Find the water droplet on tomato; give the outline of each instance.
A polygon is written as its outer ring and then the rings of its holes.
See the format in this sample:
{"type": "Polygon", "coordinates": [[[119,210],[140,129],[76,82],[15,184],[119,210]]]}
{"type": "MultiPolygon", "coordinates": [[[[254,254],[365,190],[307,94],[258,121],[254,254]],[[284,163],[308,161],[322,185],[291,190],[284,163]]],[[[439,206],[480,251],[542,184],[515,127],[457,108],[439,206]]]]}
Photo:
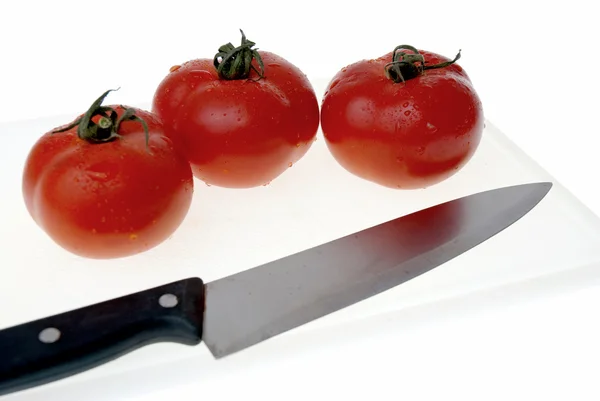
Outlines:
{"type": "Polygon", "coordinates": [[[276,68],[281,67],[281,65],[277,63],[270,63],[266,65],[270,67],[274,67],[276,68]]]}
{"type": "Polygon", "coordinates": [[[136,240],[138,238],[137,234],[133,233],[131,234],[130,234],[129,238],[132,240],[136,240]]]}
{"type": "Polygon", "coordinates": [[[341,71],[343,72],[346,72],[347,70],[347,68],[345,67],[344,68],[343,67],[341,71]]]}
{"type": "Polygon", "coordinates": [[[223,116],[227,116],[227,113],[223,113],[223,116]]]}
{"type": "Polygon", "coordinates": [[[179,65],[176,65],[172,66],[169,70],[170,72],[174,72],[181,68],[181,66],[179,65]]]}
{"type": "Polygon", "coordinates": [[[267,186],[271,183],[270,181],[262,185],[266,187],[267,186]]]}
{"type": "Polygon", "coordinates": [[[104,223],[106,222],[106,218],[104,215],[101,219],[101,222],[104,223]]]}
{"type": "Polygon", "coordinates": [[[299,144],[298,142],[296,145],[297,148],[301,146],[300,142],[299,144]]]}
{"type": "Polygon", "coordinates": [[[95,233],[96,235],[97,231],[96,229],[92,229],[91,231],[94,235],[95,233]]]}
{"type": "Polygon", "coordinates": [[[406,108],[407,107],[409,106],[409,102],[404,102],[402,106],[406,108]]]}
{"type": "Polygon", "coordinates": [[[290,161],[288,164],[288,167],[292,167],[293,165],[292,161],[291,163],[290,161]]]}
{"type": "Polygon", "coordinates": [[[103,171],[93,171],[89,170],[87,173],[90,178],[97,181],[106,181],[109,176],[107,172],[103,171]]]}
{"type": "Polygon", "coordinates": [[[404,161],[404,157],[402,156],[398,156],[397,158],[396,156],[396,161],[398,162],[402,162],[404,161]]]}
{"type": "Polygon", "coordinates": [[[408,110],[404,112],[405,117],[406,116],[410,116],[411,112],[412,111],[408,110]]]}
{"type": "Polygon", "coordinates": [[[418,155],[423,155],[423,154],[425,151],[425,147],[421,146],[418,146],[416,150],[418,155]]]}

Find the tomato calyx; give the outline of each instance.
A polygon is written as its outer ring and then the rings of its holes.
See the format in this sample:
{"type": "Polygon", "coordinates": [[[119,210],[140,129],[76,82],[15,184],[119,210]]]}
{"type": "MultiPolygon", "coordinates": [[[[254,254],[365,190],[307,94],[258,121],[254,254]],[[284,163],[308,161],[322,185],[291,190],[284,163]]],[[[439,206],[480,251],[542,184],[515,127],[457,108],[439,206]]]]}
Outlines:
{"type": "Polygon", "coordinates": [[[144,129],[147,149],[149,142],[149,130],[146,122],[141,118],[135,114],[135,109],[120,105],[124,112],[120,117],[114,108],[107,106],[102,106],[102,103],[109,93],[119,89],[109,89],[96,99],[85,114],[63,128],[52,130],[53,134],[67,131],[77,126],[77,133],[78,137],[91,143],[102,143],[111,141],[121,137],[118,133],[120,125],[123,121],[137,121],[141,123],[144,129]],[[96,122],[93,120],[95,116],[101,116],[96,122]]]}
{"type": "Polygon", "coordinates": [[[407,80],[415,78],[421,75],[425,70],[443,68],[453,64],[461,57],[461,49],[457,54],[453,60],[433,65],[426,65],[424,57],[415,47],[408,45],[400,45],[395,48],[392,53],[392,61],[384,66],[386,77],[397,83],[404,82],[407,80]],[[400,50],[409,50],[414,53],[408,53],[400,50]]]}
{"type": "Polygon", "coordinates": [[[214,56],[213,63],[220,78],[225,80],[248,79],[252,69],[260,76],[257,80],[264,78],[264,65],[261,57],[257,50],[252,48],[256,43],[247,39],[242,29],[240,29],[242,36],[241,45],[236,47],[230,43],[220,46],[218,53],[214,56]],[[255,58],[260,68],[258,70],[252,63],[253,59],[255,58]]]}

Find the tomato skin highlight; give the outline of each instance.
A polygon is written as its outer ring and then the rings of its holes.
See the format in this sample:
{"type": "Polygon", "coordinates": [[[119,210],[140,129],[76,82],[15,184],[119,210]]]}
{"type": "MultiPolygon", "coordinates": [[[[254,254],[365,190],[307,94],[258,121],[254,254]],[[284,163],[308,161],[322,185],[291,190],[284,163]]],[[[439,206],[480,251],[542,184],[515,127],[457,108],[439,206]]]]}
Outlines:
{"type": "MultiPolygon", "coordinates": [[[[158,86],[153,99],[152,109],[162,120],[167,134],[190,163],[194,176],[210,185],[231,188],[249,188],[267,184],[282,174],[306,154],[315,140],[319,124],[319,105],[313,87],[302,71],[280,56],[263,50],[259,52],[264,64],[264,77],[260,78],[254,70],[248,79],[220,79],[212,59],[195,59],[174,67],[158,86]]],[[[253,60],[252,65],[258,68],[257,61],[253,60]]]]}
{"type": "MultiPolygon", "coordinates": [[[[41,136],[33,146],[26,160],[23,173],[22,190],[26,208],[33,219],[53,241],[66,250],[79,256],[96,259],[107,259],[131,256],[148,250],[160,244],[177,230],[190,209],[193,193],[193,178],[189,164],[177,153],[170,139],[163,133],[162,124],[157,117],[146,111],[135,109],[135,113],[147,123],[149,130],[148,149],[143,125],[136,121],[122,121],[118,132],[121,137],[105,143],[93,143],[78,137],[76,127],[63,132],[48,132],[41,136]]],[[[114,109],[120,117],[124,111],[120,106],[112,105],[114,109]]]]}
{"type": "MultiPolygon", "coordinates": [[[[390,188],[403,189],[425,188],[443,181],[452,176],[469,162],[477,149],[483,135],[484,119],[482,104],[466,72],[456,63],[443,68],[427,70],[417,77],[396,83],[385,75],[385,66],[392,61],[393,51],[376,59],[359,61],[344,68],[336,74],[330,82],[322,100],[321,115],[321,126],[327,147],[334,158],[344,169],[361,178],[390,188]]],[[[450,61],[446,57],[427,51],[419,50],[428,65],[450,61]]]]}

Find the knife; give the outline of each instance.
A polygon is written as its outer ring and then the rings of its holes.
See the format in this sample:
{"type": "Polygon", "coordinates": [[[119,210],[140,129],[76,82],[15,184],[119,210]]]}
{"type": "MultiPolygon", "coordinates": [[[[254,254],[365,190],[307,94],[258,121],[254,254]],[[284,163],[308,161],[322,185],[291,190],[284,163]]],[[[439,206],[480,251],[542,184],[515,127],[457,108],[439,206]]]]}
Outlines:
{"type": "Polygon", "coordinates": [[[482,192],[430,207],[263,265],[207,283],[196,277],[185,279],[85,307],[0,330],[0,395],[22,390],[68,377],[113,360],[143,346],[158,342],[174,342],[187,345],[196,345],[203,341],[215,358],[224,357],[404,283],[454,258],[502,231],[525,215],[543,199],[553,185],[549,181],[511,186],[482,192]]]}

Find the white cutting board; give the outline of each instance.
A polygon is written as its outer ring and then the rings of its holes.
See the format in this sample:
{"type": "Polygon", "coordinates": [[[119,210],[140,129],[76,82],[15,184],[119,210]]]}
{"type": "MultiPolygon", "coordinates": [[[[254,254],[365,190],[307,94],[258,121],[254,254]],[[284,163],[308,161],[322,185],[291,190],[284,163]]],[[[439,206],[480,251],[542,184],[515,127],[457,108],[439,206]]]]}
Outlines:
{"type": "MultiPolygon", "coordinates": [[[[75,116],[62,116],[56,118],[1,125],[0,135],[11,135],[13,146],[0,148],[0,179],[6,186],[0,201],[0,242],[1,246],[0,305],[7,305],[0,314],[0,328],[6,327],[190,276],[198,276],[208,281],[264,263],[417,210],[458,197],[502,186],[541,181],[552,181],[554,185],[547,197],[525,217],[493,238],[429,273],[387,292],[220,361],[214,361],[204,346],[192,348],[171,344],[156,345],[135,352],[112,363],[63,381],[5,397],[9,400],[116,400],[134,398],[200,378],[205,388],[220,387],[238,375],[260,372],[265,382],[257,382],[248,390],[251,394],[284,374],[288,365],[316,349],[331,350],[350,328],[360,331],[360,319],[382,324],[378,317],[410,308],[415,311],[403,324],[410,326],[411,319],[438,319],[440,315],[426,313],[426,304],[445,305],[456,297],[485,293],[501,286],[519,285],[537,277],[573,272],[585,265],[587,277],[595,277],[595,263],[600,263],[600,220],[500,132],[488,120],[480,148],[468,165],[451,179],[425,190],[398,191],[380,187],[352,176],[340,167],[328,153],[321,134],[305,158],[268,186],[247,190],[234,190],[209,187],[197,181],[195,198],[187,219],[171,239],[147,253],[122,260],[96,261],[76,257],[57,247],[30,219],[23,205],[20,188],[22,166],[28,150],[38,136],[52,128],[71,120],[75,116]]],[[[327,81],[316,81],[316,90],[320,96],[327,81]]],[[[236,391],[226,386],[220,391],[236,391]]]]}

